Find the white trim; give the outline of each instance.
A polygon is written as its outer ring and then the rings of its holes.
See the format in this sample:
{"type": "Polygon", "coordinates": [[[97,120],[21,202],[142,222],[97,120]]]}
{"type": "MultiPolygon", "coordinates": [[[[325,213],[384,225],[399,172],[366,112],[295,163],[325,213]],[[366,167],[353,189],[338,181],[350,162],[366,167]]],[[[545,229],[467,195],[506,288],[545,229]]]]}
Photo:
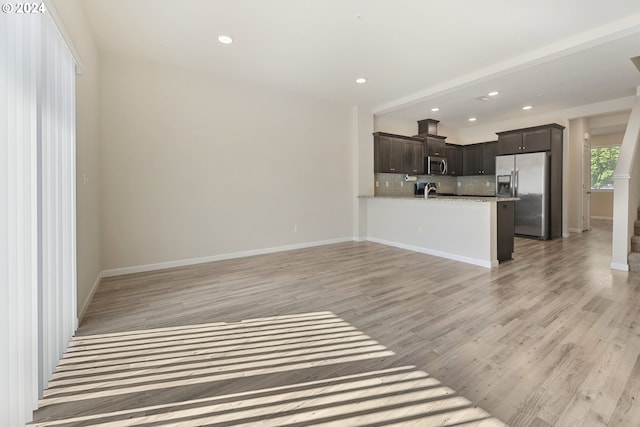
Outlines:
{"type": "Polygon", "coordinates": [[[582,229],[574,228],[568,228],[568,232],[571,233],[582,233],[583,231],[582,229]]]}
{"type": "Polygon", "coordinates": [[[439,257],[470,264],[486,268],[493,268],[499,265],[499,261],[489,261],[473,258],[458,255],[446,252],[438,251],[422,247],[405,244],[372,237],[368,237],[367,240],[376,243],[408,250],[416,252],[439,257]]]}
{"type": "Polygon", "coordinates": [[[628,264],[624,264],[612,262],[610,265],[610,269],[615,270],[625,271],[629,271],[629,266],[628,264]]]}
{"type": "MultiPolygon", "coordinates": [[[[608,145],[604,144],[600,145],[590,145],[591,150],[592,149],[607,148],[615,148],[615,147],[619,148],[621,147],[621,143],[615,143],[617,144],[612,144],[608,145]]],[[[622,134],[626,128],[626,126],[624,126],[621,132],[622,134]]]]}
{"type": "Polygon", "coordinates": [[[101,281],[104,276],[104,272],[100,272],[97,277],[91,289],[78,314],[78,322],[83,319],[97,289],[101,281]]]}
{"type": "Polygon", "coordinates": [[[244,251],[216,255],[189,259],[185,259],[165,262],[135,266],[118,268],[105,270],[102,273],[102,278],[118,276],[129,274],[186,266],[203,263],[239,258],[265,254],[294,250],[339,243],[354,241],[354,236],[334,239],[296,244],[286,245],[275,247],[244,251]]]}
{"type": "Polygon", "coordinates": [[[595,216],[591,216],[591,219],[602,220],[607,220],[612,221],[613,219],[613,217],[595,216]]]}
{"type": "Polygon", "coordinates": [[[564,238],[568,238],[570,236],[569,233],[563,233],[562,236],[564,238]]]}
{"type": "Polygon", "coordinates": [[[58,13],[52,0],[43,0],[43,2],[49,15],[57,28],[64,42],[71,53],[75,64],[75,71],[78,76],[84,73],[84,64],[80,55],[67,31],[63,21],[58,13]]]}
{"type": "Polygon", "coordinates": [[[630,174],[628,173],[623,173],[619,174],[615,174],[612,176],[613,180],[630,180],[631,178],[630,174]]]}

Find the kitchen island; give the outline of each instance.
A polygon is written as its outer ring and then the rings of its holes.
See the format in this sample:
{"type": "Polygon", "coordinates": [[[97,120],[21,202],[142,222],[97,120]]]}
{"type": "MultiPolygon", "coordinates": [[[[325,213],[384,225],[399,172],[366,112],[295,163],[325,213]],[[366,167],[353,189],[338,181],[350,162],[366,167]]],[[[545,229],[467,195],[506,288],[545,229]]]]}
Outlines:
{"type": "Polygon", "coordinates": [[[479,197],[467,196],[404,197],[363,197],[366,201],[367,240],[379,243],[489,268],[495,267],[503,260],[510,259],[513,248],[513,219],[503,213],[513,208],[514,198],[479,197]],[[511,250],[503,246],[511,239],[511,250]],[[510,234],[505,236],[505,221],[510,234]],[[503,247],[499,250],[499,242],[503,247]]]}

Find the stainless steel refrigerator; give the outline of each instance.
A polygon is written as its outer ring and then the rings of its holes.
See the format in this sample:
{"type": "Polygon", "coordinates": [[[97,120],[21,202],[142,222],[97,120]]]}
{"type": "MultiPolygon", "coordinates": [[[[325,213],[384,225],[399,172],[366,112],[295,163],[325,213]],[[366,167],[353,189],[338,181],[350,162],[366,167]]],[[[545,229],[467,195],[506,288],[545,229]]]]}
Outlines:
{"type": "Polygon", "coordinates": [[[496,192],[498,197],[517,197],[521,200],[515,201],[515,234],[546,239],[550,239],[550,213],[549,208],[550,204],[549,181],[549,153],[545,152],[496,156],[496,192]]]}

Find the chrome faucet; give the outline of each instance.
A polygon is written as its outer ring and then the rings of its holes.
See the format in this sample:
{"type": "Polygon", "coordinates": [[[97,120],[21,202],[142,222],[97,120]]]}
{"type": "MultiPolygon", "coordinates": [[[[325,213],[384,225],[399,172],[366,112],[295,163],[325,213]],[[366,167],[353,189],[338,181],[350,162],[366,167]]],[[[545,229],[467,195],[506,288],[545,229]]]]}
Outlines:
{"type": "Polygon", "coordinates": [[[432,193],[435,194],[437,189],[437,187],[435,183],[427,183],[426,187],[425,188],[425,198],[428,198],[432,193]]]}

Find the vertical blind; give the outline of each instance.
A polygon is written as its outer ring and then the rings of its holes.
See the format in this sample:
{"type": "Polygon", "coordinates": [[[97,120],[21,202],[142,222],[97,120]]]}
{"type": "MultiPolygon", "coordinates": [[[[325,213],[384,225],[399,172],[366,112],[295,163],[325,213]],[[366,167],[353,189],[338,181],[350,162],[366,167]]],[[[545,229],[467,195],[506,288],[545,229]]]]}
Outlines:
{"type": "Polygon", "coordinates": [[[29,421],[38,399],[75,330],[76,309],[75,222],[75,79],[73,58],[49,14],[21,14],[0,13],[0,323],[0,425],[19,426],[29,421]]]}
{"type": "Polygon", "coordinates": [[[39,91],[40,133],[40,235],[41,239],[39,260],[40,264],[39,297],[40,319],[39,326],[41,345],[40,387],[45,386],[75,331],[76,309],[75,160],[75,71],[73,58],[51,18],[46,15],[42,41],[43,51],[41,76],[43,85],[39,91]]]}

